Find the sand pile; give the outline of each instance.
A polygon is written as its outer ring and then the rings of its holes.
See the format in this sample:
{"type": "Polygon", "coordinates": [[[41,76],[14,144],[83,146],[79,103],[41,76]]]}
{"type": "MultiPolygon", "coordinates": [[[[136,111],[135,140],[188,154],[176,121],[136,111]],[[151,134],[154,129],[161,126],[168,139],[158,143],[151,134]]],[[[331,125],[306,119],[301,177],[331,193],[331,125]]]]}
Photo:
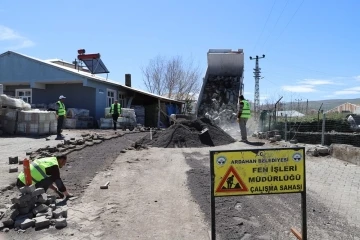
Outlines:
{"type": "Polygon", "coordinates": [[[136,143],[137,146],[144,145],[150,145],[154,147],[166,148],[199,147],[203,147],[224,145],[229,144],[235,142],[233,138],[216,125],[210,120],[206,118],[202,118],[193,121],[185,120],[179,122],[173,125],[167,129],[153,132],[151,141],[149,135],[143,138],[136,143]],[[200,132],[205,131],[202,133],[200,132]]]}

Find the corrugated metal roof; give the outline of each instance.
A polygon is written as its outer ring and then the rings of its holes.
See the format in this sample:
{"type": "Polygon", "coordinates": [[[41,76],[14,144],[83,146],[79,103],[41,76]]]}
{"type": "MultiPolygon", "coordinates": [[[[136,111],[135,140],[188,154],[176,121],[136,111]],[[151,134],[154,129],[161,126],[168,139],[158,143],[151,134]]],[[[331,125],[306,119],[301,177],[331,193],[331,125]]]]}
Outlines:
{"type": "Polygon", "coordinates": [[[96,81],[110,84],[122,87],[127,89],[133,91],[149,96],[159,99],[165,100],[167,101],[179,103],[183,103],[183,101],[180,101],[165,97],[151,93],[138,89],[137,89],[123,85],[118,82],[101,77],[94,75],[93,74],[81,71],[57,64],[52,62],[55,59],[47,60],[43,60],[32,57],[26,55],[11,51],[7,51],[6,53],[0,54],[0,56],[9,53],[17,54],[17,55],[31,59],[57,68],[73,73],[77,75],[91,79],[96,81]]]}

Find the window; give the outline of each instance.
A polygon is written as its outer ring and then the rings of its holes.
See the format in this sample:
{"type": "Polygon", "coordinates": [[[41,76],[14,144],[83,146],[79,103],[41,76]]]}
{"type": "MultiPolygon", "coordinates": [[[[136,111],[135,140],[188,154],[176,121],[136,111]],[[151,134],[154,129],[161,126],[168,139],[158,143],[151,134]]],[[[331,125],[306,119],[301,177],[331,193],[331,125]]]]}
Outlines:
{"type": "Polygon", "coordinates": [[[119,93],[118,97],[118,101],[121,105],[122,108],[126,107],[125,106],[125,95],[120,93],[119,93]]]}
{"type": "Polygon", "coordinates": [[[31,104],[32,102],[32,89],[16,89],[16,97],[23,100],[24,102],[29,103],[31,104]]]}
{"type": "Polygon", "coordinates": [[[111,107],[111,106],[114,102],[116,94],[116,91],[108,89],[107,90],[107,107],[111,107]]]}

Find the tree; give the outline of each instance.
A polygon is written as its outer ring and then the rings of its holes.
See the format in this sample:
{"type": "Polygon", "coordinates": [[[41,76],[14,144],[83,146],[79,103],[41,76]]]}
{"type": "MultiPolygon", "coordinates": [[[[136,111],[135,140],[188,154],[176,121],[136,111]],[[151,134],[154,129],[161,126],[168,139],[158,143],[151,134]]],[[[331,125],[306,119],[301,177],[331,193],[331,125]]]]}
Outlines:
{"type": "Polygon", "coordinates": [[[182,58],[183,57],[177,56],[170,58],[166,58],[159,55],[154,58],[150,60],[147,66],[141,68],[144,77],[143,81],[148,91],[155,94],[178,100],[183,100],[191,98],[200,91],[200,71],[198,66],[195,66],[192,59],[185,63],[182,58]]]}

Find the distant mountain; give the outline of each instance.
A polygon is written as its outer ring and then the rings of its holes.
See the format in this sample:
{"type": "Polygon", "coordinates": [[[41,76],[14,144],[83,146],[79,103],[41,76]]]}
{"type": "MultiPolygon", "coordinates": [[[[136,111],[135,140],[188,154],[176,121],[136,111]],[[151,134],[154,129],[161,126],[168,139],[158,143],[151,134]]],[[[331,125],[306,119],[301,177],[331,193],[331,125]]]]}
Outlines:
{"type": "Polygon", "coordinates": [[[284,103],[285,107],[285,109],[290,110],[298,110],[298,109],[302,112],[305,108],[306,110],[306,105],[308,105],[308,110],[314,109],[317,110],[320,108],[321,104],[323,104],[321,109],[325,111],[332,109],[338,106],[348,102],[354,104],[360,105],[360,98],[356,98],[354,99],[332,99],[313,101],[308,101],[308,104],[306,101],[296,102],[288,102],[284,103]]]}

